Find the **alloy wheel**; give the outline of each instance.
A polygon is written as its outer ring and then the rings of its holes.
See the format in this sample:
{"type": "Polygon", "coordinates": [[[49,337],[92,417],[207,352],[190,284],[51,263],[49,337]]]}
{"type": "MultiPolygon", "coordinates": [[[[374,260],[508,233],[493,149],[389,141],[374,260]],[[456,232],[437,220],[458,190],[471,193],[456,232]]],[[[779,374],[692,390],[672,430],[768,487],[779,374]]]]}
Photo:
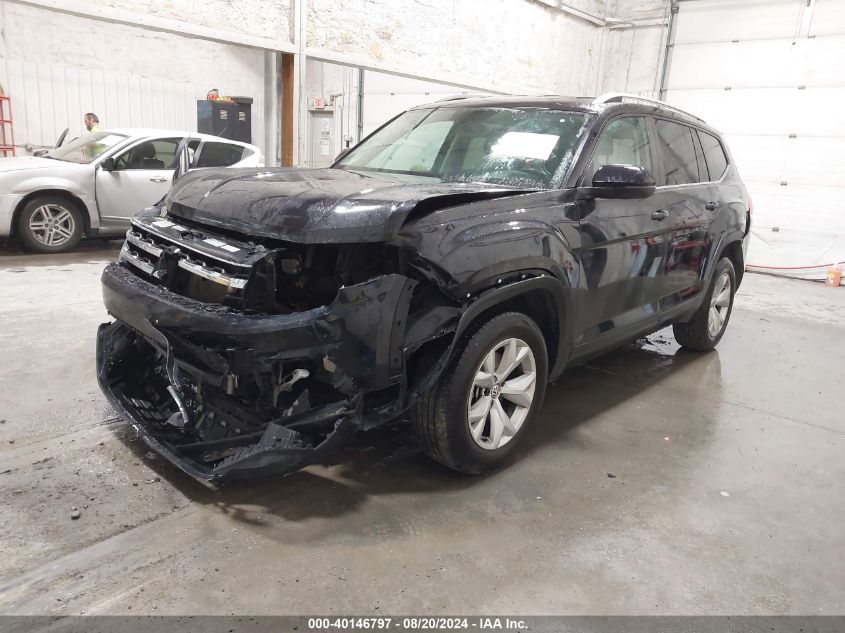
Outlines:
{"type": "Polygon", "coordinates": [[[68,209],[56,204],[45,204],[36,208],[29,219],[29,228],[32,234],[38,242],[47,246],[60,246],[72,239],[75,231],[75,221],[73,215],[68,209]]]}
{"type": "Polygon", "coordinates": [[[731,280],[728,272],[722,272],[714,284],[714,290],[711,296],[710,308],[708,319],[708,331],[711,337],[715,339],[723,327],[727,318],[731,300],[731,280]]]}
{"type": "Polygon", "coordinates": [[[467,418],[471,437],[478,446],[487,450],[495,450],[505,445],[518,433],[529,413],[535,392],[537,372],[535,356],[528,344],[517,338],[508,338],[498,343],[487,353],[479,366],[470,388],[467,407],[467,418]]]}

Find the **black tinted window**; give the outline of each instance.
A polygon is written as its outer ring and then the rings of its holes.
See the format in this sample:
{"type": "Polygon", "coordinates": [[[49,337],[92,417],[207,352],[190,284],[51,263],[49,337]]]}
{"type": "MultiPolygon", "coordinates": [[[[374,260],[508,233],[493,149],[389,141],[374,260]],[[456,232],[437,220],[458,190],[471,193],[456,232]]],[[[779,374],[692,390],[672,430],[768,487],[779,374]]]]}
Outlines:
{"type": "Polygon", "coordinates": [[[664,185],[675,185],[698,182],[699,178],[698,168],[692,135],[692,131],[689,127],[663,120],[656,120],[656,126],[662,152],[665,181],[664,185]]]}
{"type": "Polygon", "coordinates": [[[244,152],[244,148],[240,146],[216,142],[206,142],[202,147],[196,167],[226,167],[240,161],[244,152]]]}
{"type": "Polygon", "coordinates": [[[719,180],[724,173],[727,167],[727,159],[723,148],[719,140],[714,136],[704,132],[699,132],[699,136],[702,146],[709,174],[709,180],[714,181],[719,180]]]}

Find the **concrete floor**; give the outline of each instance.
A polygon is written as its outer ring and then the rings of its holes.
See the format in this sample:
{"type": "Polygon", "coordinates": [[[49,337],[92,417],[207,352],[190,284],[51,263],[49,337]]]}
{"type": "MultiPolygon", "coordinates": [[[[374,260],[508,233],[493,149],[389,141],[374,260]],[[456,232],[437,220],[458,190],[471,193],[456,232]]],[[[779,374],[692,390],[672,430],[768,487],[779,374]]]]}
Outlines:
{"type": "Polygon", "coordinates": [[[143,446],[107,406],[94,381],[95,326],[105,319],[97,278],[104,264],[115,256],[114,246],[88,244],[66,256],[36,257],[0,249],[0,613],[170,614],[399,613],[634,614],[845,614],[845,533],[843,375],[845,361],[845,289],[747,274],[728,331],[717,352],[698,356],[679,351],[668,330],[567,373],[549,391],[543,416],[516,462],[502,471],[472,479],[454,474],[425,459],[401,426],[365,436],[333,465],[313,467],[285,479],[211,492],[157,459],[146,458],[143,446]],[[70,520],[73,506],[83,511],[80,520],[70,520]]]}

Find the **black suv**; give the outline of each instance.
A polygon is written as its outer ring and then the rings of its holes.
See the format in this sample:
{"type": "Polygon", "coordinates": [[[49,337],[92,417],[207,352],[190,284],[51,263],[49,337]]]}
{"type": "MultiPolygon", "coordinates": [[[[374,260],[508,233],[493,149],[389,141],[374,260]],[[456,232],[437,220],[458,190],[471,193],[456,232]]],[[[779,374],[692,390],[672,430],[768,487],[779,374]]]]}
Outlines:
{"type": "Polygon", "coordinates": [[[98,376],[103,391],[153,448],[197,479],[212,481],[258,472],[286,473],[321,459],[357,431],[373,428],[407,412],[427,454],[454,469],[474,474],[508,457],[541,408],[546,386],[569,366],[671,324],[681,346],[702,351],[713,349],[724,333],[743,272],[751,214],[750,199],[720,135],[700,119],[659,102],[620,94],[597,98],[482,98],[449,100],[412,109],[391,120],[325,169],[223,169],[192,172],[180,178],[162,203],[134,217],[118,262],[105,268],[102,279],[105,305],[116,321],[100,326],[97,354],[98,376]]]}

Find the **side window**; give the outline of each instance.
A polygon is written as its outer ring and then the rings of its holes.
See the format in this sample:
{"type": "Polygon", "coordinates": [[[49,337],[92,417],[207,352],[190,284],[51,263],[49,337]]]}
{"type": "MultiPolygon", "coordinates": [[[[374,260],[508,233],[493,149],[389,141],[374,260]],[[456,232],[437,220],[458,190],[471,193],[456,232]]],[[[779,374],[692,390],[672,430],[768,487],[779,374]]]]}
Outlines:
{"type": "Polygon", "coordinates": [[[205,142],[202,147],[199,158],[196,163],[196,167],[227,167],[241,160],[245,147],[219,142],[205,142]]]}
{"type": "Polygon", "coordinates": [[[181,140],[179,137],[146,141],[131,148],[115,159],[115,168],[122,170],[136,170],[140,169],[153,170],[169,169],[173,168],[176,151],[181,140]]]}
{"type": "Polygon", "coordinates": [[[608,164],[626,164],[644,167],[651,173],[653,173],[648,131],[645,117],[623,117],[615,119],[608,124],[602,132],[596,144],[591,163],[586,172],[584,181],[587,185],[591,184],[595,172],[601,167],[608,164]]]}
{"type": "Polygon", "coordinates": [[[687,126],[659,119],[656,122],[657,135],[659,139],[662,153],[665,180],[664,185],[676,185],[699,182],[699,174],[691,129],[687,126]]]}
{"type": "Polygon", "coordinates": [[[699,131],[698,133],[702,146],[707,167],[710,175],[709,180],[716,181],[720,179],[724,173],[728,164],[725,152],[719,140],[711,134],[699,131]]]}

